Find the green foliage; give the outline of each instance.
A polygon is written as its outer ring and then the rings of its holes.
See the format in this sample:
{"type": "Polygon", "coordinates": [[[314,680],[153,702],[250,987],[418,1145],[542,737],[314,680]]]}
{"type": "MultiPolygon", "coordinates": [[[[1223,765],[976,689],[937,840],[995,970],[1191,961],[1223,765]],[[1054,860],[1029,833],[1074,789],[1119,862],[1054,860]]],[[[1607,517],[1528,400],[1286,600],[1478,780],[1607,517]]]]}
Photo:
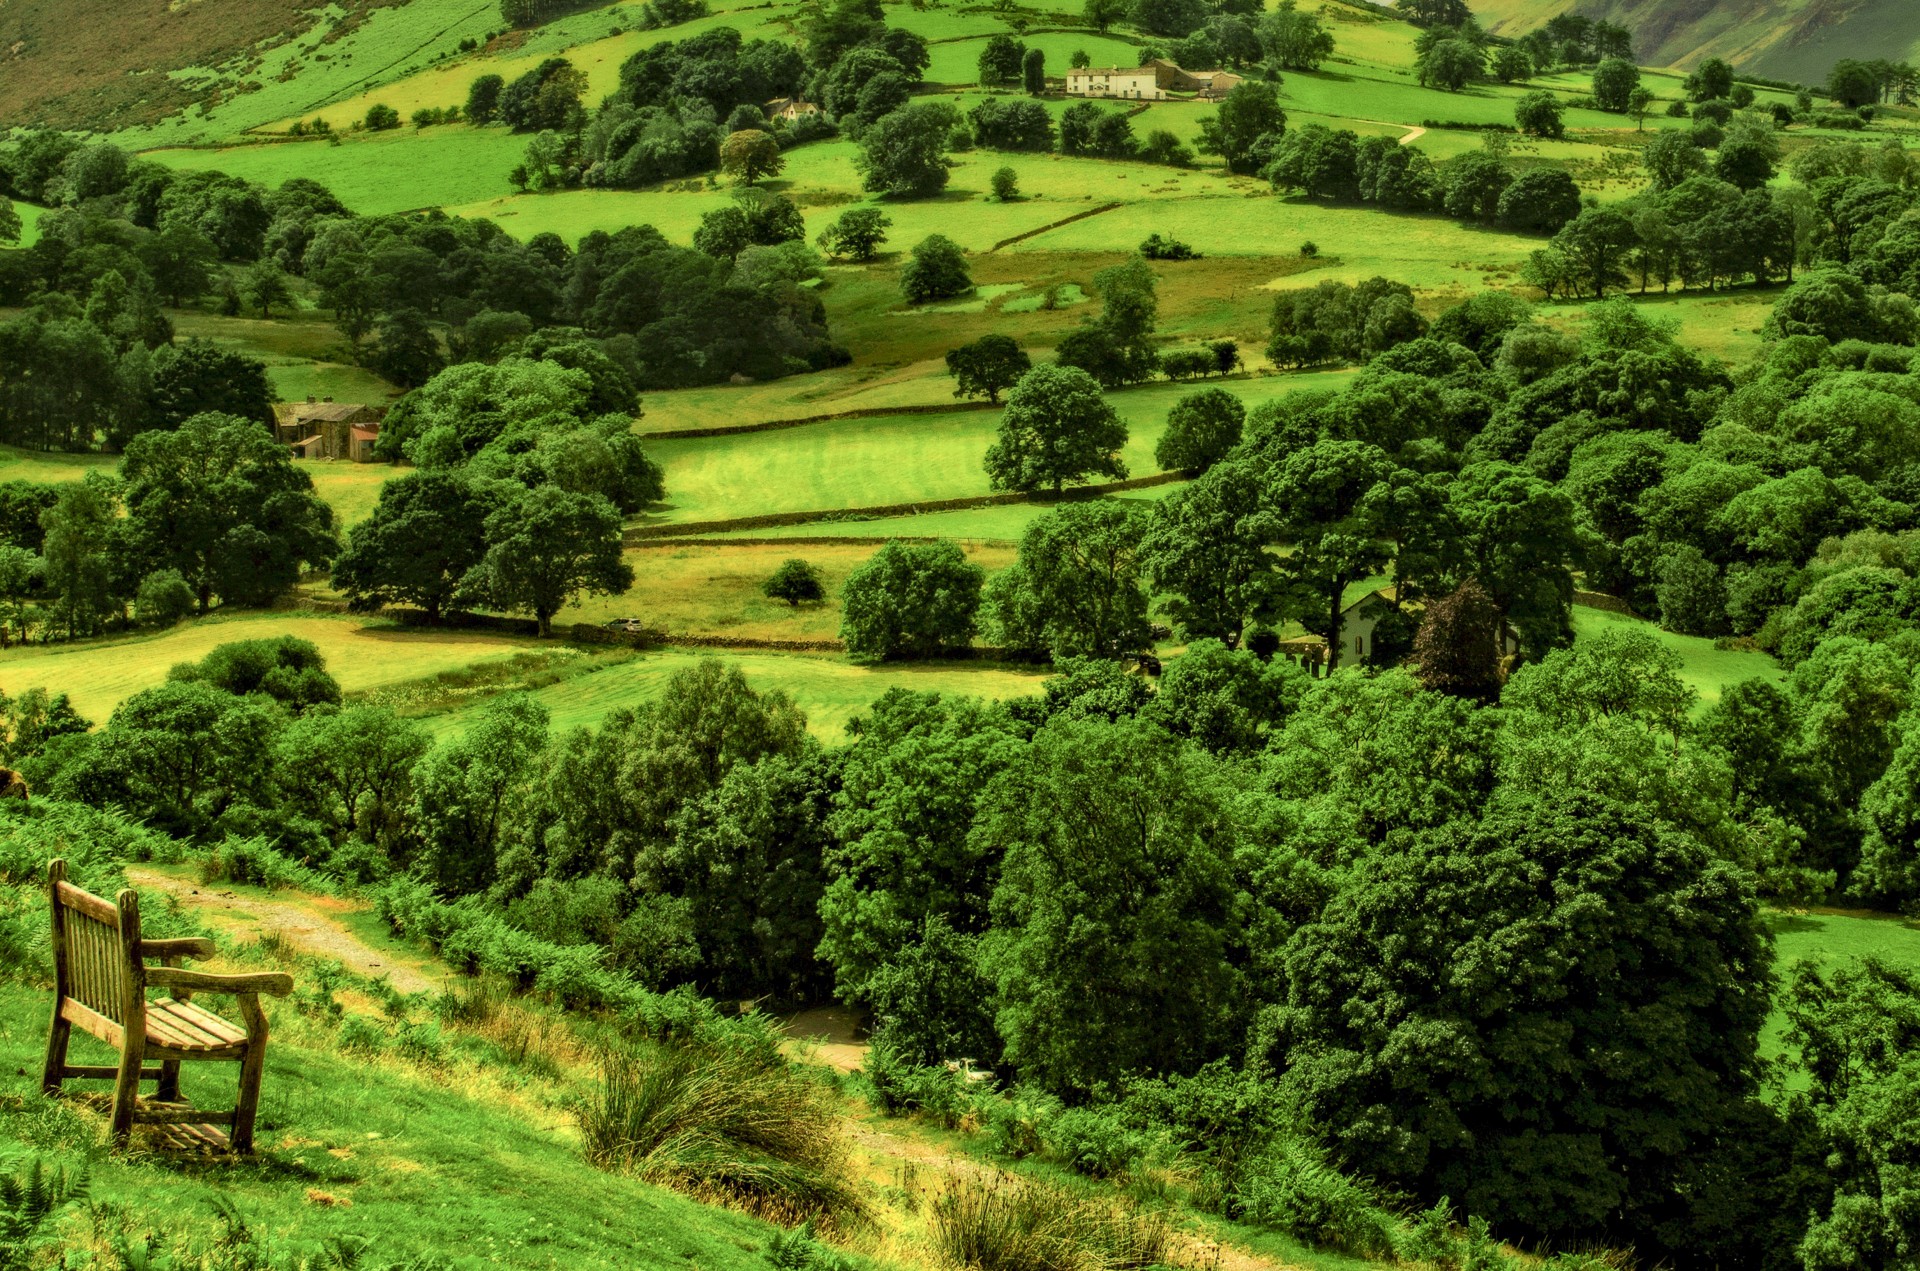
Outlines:
{"type": "Polygon", "coordinates": [[[956,1176],[933,1198],[927,1219],[933,1248],[953,1265],[977,1267],[982,1271],[1077,1271],[1092,1261],[1113,1271],[1141,1271],[1166,1262],[1173,1254],[1177,1237],[1165,1215],[1132,1207],[1111,1199],[1085,1195],[1060,1187],[1003,1174],[990,1177],[956,1176]]]}
{"type": "Polygon", "coordinates": [[[1141,548],[1148,521],[1123,502],[1097,501],[1065,505],[1033,521],[1022,536],[1017,566],[995,578],[991,599],[1003,643],[1024,649],[1036,640],[1057,659],[1083,656],[1118,657],[1138,652],[1148,644],[1147,618],[1148,598],[1142,584],[1144,565],[1141,548]],[[1039,614],[1038,626],[1030,627],[1023,615],[1039,614]]]}
{"type": "Polygon", "coordinates": [[[1070,366],[1040,366],[1028,371],[1010,391],[995,440],[984,460],[991,487],[1030,492],[1047,489],[1059,492],[1066,484],[1095,475],[1124,478],[1129,470],[1119,455],[1128,435],[1114,408],[1103,399],[1098,383],[1086,371],[1070,366]]]}
{"type": "Polygon", "coordinates": [[[1393,1254],[1393,1219],[1383,1202],[1366,1188],[1330,1166],[1313,1144],[1282,1136],[1246,1161],[1239,1170],[1231,1206],[1244,1221],[1281,1230],[1307,1243],[1364,1258],[1381,1258],[1393,1254]]]}
{"type": "Polygon", "coordinates": [[[1226,954],[1231,938],[1231,825],[1223,824],[1212,790],[1217,777],[1207,758],[1147,724],[1060,720],[1037,733],[1026,765],[1001,774],[987,792],[975,834],[1004,859],[993,901],[995,927],[983,946],[982,965],[997,986],[997,1028],[1007,1044],[1006,1060],[1023,1078],[1056,1092],[1086,1094],[1133,1072],[1188,1072],[1214,1057],[1232,1029],[1240,986],[1226,954]]]}
{"type": "Polygon", "coordinates": [[[531,612],[542,636],[549,634],[552,615],[581,594],[620,594],[633,585],[633,570],[621,557],[621,521],[616,507],[598,494],[578,493],[552,486],[538,486],[497,507],[486,519],[487,552],[462,581],[462,589],[485,597],[490,605],[513,612],[531,612]]]}
{"type": "Polygon", "coordinates": [[[916,245],[901,276],[902,293],[909,303],[917,304],[961,295],[972,289],[973,283],[968,270],[963,249],[943,235],[932,234],[916,245]]]}
{"type": "Polygon", "coordinates": [[[44,1226],[63,1211],[87,1200],[91,1179],[85,1167],[72,1173],[63,1165],[51,1169],[36,1155],[22,1168],[16,1167],[0,1176],[0,1267],[10,1268],[30,1266],[33,1253],[45,1244],[44,1226]]]}
{"type": "Polygon", "coordinates": [[[1696,840],[1620,805],[1580,794],[1498,800],[1477,824],[1458,822],[1437,834],[1397,837],[1358,864],[1321,916],[1295,929],[1284,956],[1294,997],[1262,1026],[1291,1095],[1329,1146],[1359,1171],[1422,1196],[1462,1195],[1473,1212],[1535,1230],[1605,1233],[1618,1215],[1667,1196],[1673,1179],[1707,1158],[1757,1082],[1757,1033],[1767,1010],[1766,940],[1746,879],[1696,840]],[[1562,1040],[1530,1062],[1508,1049],[1502,1039],[1547,1029],[1562,1040]],[[1530,946],[1519,979],[1483,960],[1517,939],[1530,946]],[[1626,1069],[1566,1059],[1617,1051],[1625,1043],[1649,1062],[1626,1069]],[[1426,1091],[1419,1099],[1380,1098],[1381,1082],[1426,1091]],[[1650,1022],[1683,1011],[1693,1026],[1681,1031],[1650,1022]],[[1626,960],[1638,968],[1630,980],[1597,970],[1626,960]],[[1409,923],[1423,932],[1417,949],[1393,936],[1409,923]],[[1375,1003],[1388,1013],[1362,1030],[1351,1022],[1370,1017],[1375,1003]],[[1383,1123],[1358,1114],[1365,1108],[1394,1109],[1383,1123]],[[1504,990],[1489,994],[1491,972],[1504,990]]]}
{"type": "Polygon", "coordinates": [[[947,104],[930,102],[899,107],[867,128],[860,138],[861,151],[856,159],[866,190],[886,197],[925,198],[945,189],[949,174],[944,158],[949,136],[958,121],[958,114],[947,104]]]}
{"type": "Polygon", "coordinates": [[[1162,470],[1185,470],[1204,472],[1227,455],[1239,443],[1246,410],[1237,397],[1221,389],[1207,389],[1181,398],[1169,413],[1166,430],[1156,446],[1155,460],[1162,470]]]}
{"type": "Polygon", "coordinates": [[[783,562],[763,586],[764,593],[770,598],[785,601],[795,608],[802,602],[812,602],[822,600],[825,594],[822,579],[817,568],[803,559],[794,558],[783,562]]]}
{"type": "Polygon", "coordinates": [[[624,1172],[707,1199],[720,1200],[784,1223],[810,1219],[831,1225],[859,1221],[866,1207],[849,1171],[831,1088],[784,1061],[743,1048],[682,1043],[615,1043],[601,1049],[599,1085],[577,1110],[587,1158],[601,1168],[624,1172]]]}
{"type": "Polygon", "coordinates": [[[985,395],[989,403],[997,403],[1001,392],[1015,384],[1032,366],[1030,357],[1011,337],[990,333],[971,343],[949,351],[946,356],[946,365],[956,381],[955,397],[985,395]]]}
{"type": "Polygon", "coordinates": [[[855,207],[844,211],[831,226],[821,232],[818,241],[820,246],[836,259],[842,256],[863,263],[873,259],[886,238],[885,230],[893,223],[880,209],[871,207],[855,207]]]}
{"type": "Polygon", "coordinates": [[[930,544],[905,544],[892,540],[848,578],[844,591],[842,636],[854,658],[876,661],[894,657],[923,657],[970,643],[975,629],[984,571],[968,561],[958,545],[945,540],[930,544]]]}

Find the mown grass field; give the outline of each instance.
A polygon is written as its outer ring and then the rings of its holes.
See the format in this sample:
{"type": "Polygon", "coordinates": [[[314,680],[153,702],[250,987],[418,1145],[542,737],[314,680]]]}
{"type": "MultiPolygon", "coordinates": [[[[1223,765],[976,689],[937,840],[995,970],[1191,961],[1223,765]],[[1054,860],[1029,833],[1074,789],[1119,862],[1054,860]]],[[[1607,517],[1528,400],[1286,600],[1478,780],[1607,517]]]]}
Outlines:
{"type": "Polygon", "coordinates": [[[377,689],[461,668],[509,658],[533,645],[534,641],[478,631],[420,631],[401,628],[390,622],[347,616],[250,611],[190,620],[164,631],[63,644],[20,646],[0,651],[0,690],[14,696],[35,686],[66,692],[81,715],[101,723],[124,698],[164,681],[171,666],[200,659],[220,643],[289,635],[312,641],[326,657],[327,669],[349,693],[377,689]]]}
{"type": "MultiPolygon", "coordinates": [[[[562,611],[557,621],[597,623],[635,617],[650,627],[671,633],[759,640],[837,640],[843,612],[840,596],[848,576],[871,557],[884,540],[876,538],[857,544],[811,544],[801,547],[723,543],[630,548],[624,556],[636,575],[635,586],[621,596],[586,598],[562,611]],[[762,586],[784,560],[797,557],[808,561],[821,572],[827,599],[795,606],[765,597],[762,586]]],[[[992,573],[1012,563],[1015,553],[1009,546],[981,544],[966,547],[969,559],[992,573]]]]}
{"type": "MultiPolygon", "coordinates": [[[[785,691],[806,714],[811,733],[826,744],[844,744],[846,724],[891,688],[1002,700],[1037,693],[1045,676],[1044,670],[967,661],[858,665],[838,656],[745,651],[719,652],[695,649],[665,649],[535,690],[532,694],[549,709],[554,730],[597,725],[611,710],[635,707],[660,695],[670,675],[712,656],[738,667],[755,689],[785,691]]],[[[437,735],[448,736],[465,728],[469,708],[426,717],[423,722],[437,735]]]]}
{"type": "Polygon", "coordinates": [[[1780,664],[1770,655],[1760,651],[1716,648],[1713,640],[1666,631],[1646,620],[1607,611],[1576,606],[1572,611],[1576,640],[1618,630],[1635,630],[1650,635],[1682,658],[1680,677],[1699,693],[1701,707],[1717,702],[1728,687],[1756,678],[1778,681],[1785,676],[1780,664]]]}

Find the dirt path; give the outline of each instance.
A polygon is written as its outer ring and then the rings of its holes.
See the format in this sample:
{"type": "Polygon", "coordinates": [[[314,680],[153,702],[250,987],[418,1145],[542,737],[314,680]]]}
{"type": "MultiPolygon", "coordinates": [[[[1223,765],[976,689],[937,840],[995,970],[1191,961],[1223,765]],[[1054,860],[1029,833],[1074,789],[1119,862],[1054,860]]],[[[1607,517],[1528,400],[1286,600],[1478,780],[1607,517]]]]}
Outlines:
{"type": "Polygon", "coordinates": [[[430,964],[373,948],[327,912],[348,913],[367,909],[366,903],[321,896],[302,896],[295,900],[242,895],[219,884],[205,885],[145,866],[131,866],[126,871],[130,882],[139,889],[168,893],[215,927],[242,938],[255,938],[267,931],[275,932],[301,952],[338,961],[354,972],[374,979],[384,975],[402,992],[436,991],[444,987],[441,976],[430,974],[430,964]]]}

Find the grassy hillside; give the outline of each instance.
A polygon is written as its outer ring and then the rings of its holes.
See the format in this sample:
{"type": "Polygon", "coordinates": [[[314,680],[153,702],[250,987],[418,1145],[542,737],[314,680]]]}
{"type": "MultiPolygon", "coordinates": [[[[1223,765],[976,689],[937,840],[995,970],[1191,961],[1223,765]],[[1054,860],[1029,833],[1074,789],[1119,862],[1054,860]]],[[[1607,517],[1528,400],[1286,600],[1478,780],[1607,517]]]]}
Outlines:
{"type": "Polygon", "coordinates": [[[1559,14],[1577,10],[1582,16],[1608,19],[1633,30],[1638,58],[1650,64],[1689,67],[1710,56],[1722,57],[1743,70],[1766,77],[1815,84],[1822,82],[1833,63],[1843,58],[1902,60],[1920,50],[1920,29],[1908,0],[1476,0],[1472,7],[1495,33],[1518,36],[1559,14]]]}

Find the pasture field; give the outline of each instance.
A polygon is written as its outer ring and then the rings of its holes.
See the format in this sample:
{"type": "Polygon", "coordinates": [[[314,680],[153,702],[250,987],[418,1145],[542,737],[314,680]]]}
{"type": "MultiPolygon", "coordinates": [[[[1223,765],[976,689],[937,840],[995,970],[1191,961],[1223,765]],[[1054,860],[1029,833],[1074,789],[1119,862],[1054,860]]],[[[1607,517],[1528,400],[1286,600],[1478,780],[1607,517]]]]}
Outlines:
{"type": "Polygon", "coordinates": [[[408,629],[379,619],[291,612],[250,611],[186,621],[161,632],[111,637],[68,644],[19,646],[0,651],[0,690],[14,696],[35,686],[68,693],[76,710],[93,721],[102,723],[121,700],[164,681],[172,665],[199,660],[219,644],[287,635],[309,640],[323,652],[329,671],[348,693],[375,690],[452,670],[509,658],[535,645],[533,640],[479,631],[431,631],[408,629]]]}
{"type": "MultiPolygon", "coordinates": [[[[532,692],[550,711],[553,730],[597,726],[609,711],[633,708],[660,695],[670,675],[713,656],[738,667],[756,690],[783,690],[807,715],[810,732],[824,743],[843,744],[848,721],[867,712],[875,700],[892,688],[999,700],[1038,693],[1045,671],[980,662],[891,663],[874,666],[856,665],[843,657],[742,651],[718,653],[691,649],[667,649],[644,653],[589,674],[572,677],[532,692]]],[[[464,729],[470,708],[427,717],[421,722],[438,736],[449,736],[464,729]]]]}
{"type": "Polygon", "coordinates": [[[398,396],[400,390],[364,367],[340,359],[347,357],[346,342],[328,316],[305,308],[267,320],[246,316],[229,317],[198,310],[169,310],[178,338],[202,339],[265,361],[269,379],[279,399],[297,401],[312,396],[344,402],[384,403],[398,396]]]}
{"type": "MultiPolygon", "coordinates": [[[[847,577],[874,554],[884,540],[877,537],[858,544],[811,544],[793,547],[720,543],[708,545],[636,546],[623,553],[635,574],[636,584],[621,596],[592,596],[564,609],[555,620],[564,623],[597,623],[631,617],[671,634],[740,639],[813,641],[838,639],[843,612],[841,596],[847,577]],[[761,587],[783,561],[797,556],[819,568],[827,595],[825,600],[793,606],[766,598],[761,587]]],[[[991,573],[1012,564],[1015,552],[1006,544],[967,545],[967,557],[991,573]]]]}
{"type": "MultiPolygon", "coordinates": [[[[647,450],[666,470],[667,499],[655,521],[697,521],[795,511],[831,511],[990,494],[981,462],[999,424],[996,411],[966,411],[947,414],[898,415],[831,421],[757,433],[694,438],[653,438],[647,450]]],[[[1171,405],[1197,385],[1156,384],[1111,395],[1110,400],[1131,433],[1123,455],[1133,477],[1158,472],[1152,455],[1171,405]]],[[[1229,382],[1248,407],[1320,382],[1317,376],[1269,376],[1229,382]]]]}
{"type": "MultiPolygon", "coordinates": [[[[881,539],[896,537],[944,537],[966,542],[1016,542],[1032,520],[1049,510],[1043,504],[1023,503],[859,520],[825,519],[797,525],[750,530],[712,532],[698,536],[704,541],[727,542],[745,539],[798,539],[792,550],[805,556],[811,549],[803,545],[806,539],[855,537],[881,539]]],[[[1152,488],[1108,497],[1126,499],[1156,493],[1152,488]]]]}
{"type": "Polygon", "coordinates": [[[1611,630],[1639,629],[1681,656],[1680,677],[1699,693],[1701,708],[1717,702],[1728,687],[1755,678],[1778,681],[1785,676],[1780,664],[1770,655],[1760,651],[1716,648],[1714,640],[1666,631],[1647,620],[1608,611],[1576,606],[1572,611],[1576,640],[1595,636],[1611,630]]]}
{"type": "Polygon", "coordinates": [[[526,140],[502,128],[476,128],[463,125],[442,125],[423,130],[408,125],[391,131],[352,134],[335,143],[325,140],[265,142],[217,148],[177,148],[148,151],[144,157],[178,169],[214,169],[274,187],[295,176],[318,180],[357,213],[375,215],[472,202],[509,190],[508,175],[523,157],[526,140]]]}

